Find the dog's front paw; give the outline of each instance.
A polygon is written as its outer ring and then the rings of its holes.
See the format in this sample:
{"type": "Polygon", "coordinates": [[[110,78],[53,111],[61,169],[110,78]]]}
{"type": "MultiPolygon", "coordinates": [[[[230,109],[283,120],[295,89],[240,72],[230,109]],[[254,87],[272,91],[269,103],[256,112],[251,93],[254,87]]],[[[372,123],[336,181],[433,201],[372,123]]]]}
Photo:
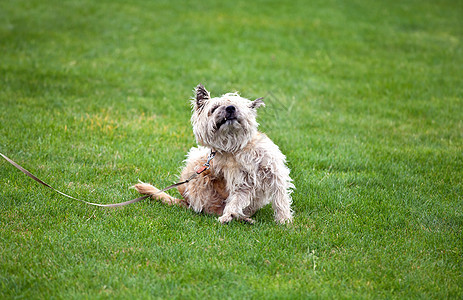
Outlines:
{"type": "Polygon", "coordinates": [[[276,220],[279,224],[288,224],[292,223],[293,219],[293,217],[292,216],[288,216],[286,217],[277,217],[276,220]]]}
{"type": "Polygon", "coordinates": [[[218,218],[218,220],[221,224],[225,224],[228,223],[233,220],[233,216],[230,214],[226,214],[228,215],[224,215],[218,218]]]}

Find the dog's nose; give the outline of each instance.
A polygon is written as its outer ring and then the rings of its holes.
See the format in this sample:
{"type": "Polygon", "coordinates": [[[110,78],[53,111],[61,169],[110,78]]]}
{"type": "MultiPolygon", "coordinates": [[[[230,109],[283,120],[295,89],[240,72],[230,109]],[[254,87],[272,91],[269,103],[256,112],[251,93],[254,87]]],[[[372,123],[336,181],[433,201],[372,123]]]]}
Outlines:
{"type": "Polygon", "coordinates": [[[232,105],[228,106],[227,106],[225,110],[226,110],[226,112],[230,113],[234,113],[236,110],[236,108],[232,105]]]}

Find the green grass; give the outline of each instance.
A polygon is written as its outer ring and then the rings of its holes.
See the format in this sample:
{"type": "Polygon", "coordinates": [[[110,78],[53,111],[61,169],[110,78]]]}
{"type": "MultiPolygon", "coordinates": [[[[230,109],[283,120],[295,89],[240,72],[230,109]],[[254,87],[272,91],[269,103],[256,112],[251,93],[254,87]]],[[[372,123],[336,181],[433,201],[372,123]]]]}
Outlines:
{"type": "Polygon", "coordinates": [[[250,99],[266,95],[267,107],[260,110],[261,130],[267,133],[287,156],[297,190],[293,193],[295,220],[291,226],[279,226],[274,222],[270,206],[257,213],[255,226],[235,222],[223,227],[212,217],[147,201],[119,209],[96,208],[62,197],[32,181],[4,161],[0,161],[0,298],[202,298],[385,298],[463,298],[463,6],[461,1],[404,0],[400,1],[208,1],[19,1],[2,1],[0,15],[0,151],[64,192],[90,201],[112,203],[132,199],[138,195],[128,188],[139,179],[165,186],[175,181],[185,154],[195,143],[189,122],[191,90],[201,81],[214,95],[237,90],[250,99]]]}

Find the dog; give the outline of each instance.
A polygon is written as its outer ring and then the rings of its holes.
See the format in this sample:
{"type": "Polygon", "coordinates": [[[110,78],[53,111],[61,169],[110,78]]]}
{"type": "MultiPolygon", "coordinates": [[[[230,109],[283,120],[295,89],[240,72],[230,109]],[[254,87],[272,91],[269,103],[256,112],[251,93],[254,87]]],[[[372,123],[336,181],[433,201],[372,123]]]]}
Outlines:
{"type": "Polygon", "coordinates": [[[191,102],[193,110],[191,120],[193,130],[198,146],[190,149],[186,157],[185,166],[180,175],[180,181],[184,181],[191,177],[196,172],[197,177],[177,187],[183,199],[177,199],[159,190],[152,185],[141,182],[133,186],[139,193],[149,195],[167,204],[176,204],[190,208],[195,211],[218,216],[218,221],[224,224],[234,220],[239,220],[254,223],[252,217],[259,209],[272,202],[275,220],[279,223],[283,224],[292,222],[293,216],[291,192],[294,188],[289,169],[286,165],[286,158],[277,146],[264,134],[257,130],[258,126],[256,119],[258,107],[265,106],[262,98],[251,101],[242,97],[237,93],[227,93],[220,97],[211,98],[210,93],[200,83],[195,89],[195,96],[191,102]],[[203,167],[207,161],[210,166],[209,170],[203,167]],[[211,154],[215,155],[213,159],[208,159],[211,154]],[[203,172],[197,172],[201,167],[203,172]]]}

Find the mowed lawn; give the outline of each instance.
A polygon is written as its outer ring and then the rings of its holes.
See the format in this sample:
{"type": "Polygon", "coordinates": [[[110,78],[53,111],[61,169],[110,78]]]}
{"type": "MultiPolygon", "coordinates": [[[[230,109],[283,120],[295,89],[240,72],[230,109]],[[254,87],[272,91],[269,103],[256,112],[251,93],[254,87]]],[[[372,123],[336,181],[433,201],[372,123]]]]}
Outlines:
{"type": "Polygon", "coordinates": [[[285,152],[296,189],[293,194],[294,223],[285,227],[274,223],[271,206],[256,213],[254,226],[237,222],[221,226],[214,217],[146,200],[127,207],[112,209],[93,207],[61,196],[32,181],[5,161],[0,161],[0,299],[188,298],[281,299],[329,298],[392,299],[463,299],[463,3],[459,1],[404,0],[378,1],[357,0],[273,1],[157,1],[19,0],[0,3],[0,151],[61,191],[92,202],[115,203],[138,197],[131,187],[139,179],[163,187],[175,182],[187,150],[196,144],[189,120],[192,89],[201,82],[216,96],[233,90],[250,99],[265,97],[266,107],[259,110],[260,128],[285,152]]]}

